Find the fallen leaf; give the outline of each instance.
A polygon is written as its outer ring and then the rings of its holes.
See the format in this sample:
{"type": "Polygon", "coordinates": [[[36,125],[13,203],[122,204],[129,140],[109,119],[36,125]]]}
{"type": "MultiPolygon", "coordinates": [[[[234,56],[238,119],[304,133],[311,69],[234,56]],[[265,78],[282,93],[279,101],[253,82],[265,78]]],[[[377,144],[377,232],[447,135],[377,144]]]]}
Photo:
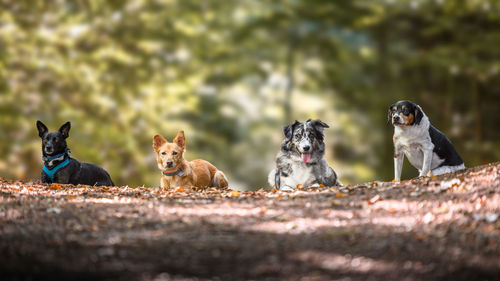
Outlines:
{"type": "Polygon", "coordinates": [[[341,200],[336,199],[334,200],[330,200],[329,202],[331,206],[341,206],[342,204],[341,200]]]}
{"type": "Polygon", "coordinates": [[[393,208],[389,209],[388,208],[388,212],[391,214],[394,214],[398,212],[398,210],[396,209],[391,209],[393,208]]]}
{"type": "Polygon", "coordinates": [[[423,218],[423,222],[426,224],[428,224],[434,220],[435,218],[435,217],[432,213],[428,212],[423,218]]]}
{"type": "Polygon", "coordinates": [[[337,193],[336,192],[335,197],[346,197],[347,195],[343,193],[337,193]]]}
{"type": "Polygon", "coordinates": [[[63,188],[62,187],[60,184],[53,184],[46,187],[49,189],[56,190],[63,188]]]}
{"type": "Polygon", "coordinates": [[[230,195],[230,197],[236,197],[240,196],[240,192],[238,191],[232,191],[230,195]]]}
{"type": "Polygon", "coordinates": [[[48,213],[52,213],[59,214],[61,213],[61,209],[59,208],[50,208],[46,210],[48,213]]]}
{"type": "Polygon", "coordinates": [[[370,199],[369,198],[369,203],[372,204],[373,204],[380,200],[381,198],[381,196],[379,195],[377,195],[375,196],[370,199]]]}
{"type": "Polygon", "coordinates": [[[428,235],[424,234],[416,233],[413,236],[413,237],[415,240],[424,241],[428,240],[428,235]]]}
{"type": "Polygon", "coordinates": [[[179,187],[175,189],[175,192],[183,192],[184,190],[183,191],[182,187],[179,187]]]}
{"type": "Polygon", "coordinates": [[[449,207],[448,206],[443,204],[444,205],[439,206],[441,207],[436,208],[432,211],[434,211],[434,213],[440,214],[445,213],[449,211],[449,207]]]}

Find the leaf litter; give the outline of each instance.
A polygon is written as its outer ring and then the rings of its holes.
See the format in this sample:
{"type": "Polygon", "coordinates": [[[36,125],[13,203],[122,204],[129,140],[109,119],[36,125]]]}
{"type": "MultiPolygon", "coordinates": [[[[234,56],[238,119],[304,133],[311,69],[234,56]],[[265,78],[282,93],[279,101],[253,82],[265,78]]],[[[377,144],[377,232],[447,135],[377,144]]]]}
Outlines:
{"type": "Polygon", "coordinates": [[[496,279],[500,271],[500,163],[494,163],[451,174],[391,182],[375,181],[358,185],[335,187],[300,188],[292,192],[260,189],[256,191],[219,190],[214,188],[181,188],[165,191],[157,187],[111,187],[28,183],[0,180],[0,270],[6,280],[53,279],[159,280],[166,275],[169,280],[208,280],[212,279],[233,280],[263,279],[276,280],[329,280],[339,278],[354,280],[394,280],[451,279],[455,280],[496,279]]]}

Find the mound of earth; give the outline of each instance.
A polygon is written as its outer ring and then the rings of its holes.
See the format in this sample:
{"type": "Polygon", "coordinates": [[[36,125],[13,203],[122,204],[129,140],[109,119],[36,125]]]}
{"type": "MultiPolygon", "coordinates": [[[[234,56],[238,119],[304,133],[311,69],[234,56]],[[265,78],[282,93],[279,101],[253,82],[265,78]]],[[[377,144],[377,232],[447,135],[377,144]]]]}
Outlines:
{"type": "Polygon", "coordinates": [[[500,162],[451,174],[397,182],[374,182],[352,186],[299,190],[289,193],[270,191],[243,192],[211,189],[183,189],[161,192],[157,188],[99,187],[60,185],[46,185],[0,180],[0,275],[2,280],[308,280],[500,280],[500,162]]]}

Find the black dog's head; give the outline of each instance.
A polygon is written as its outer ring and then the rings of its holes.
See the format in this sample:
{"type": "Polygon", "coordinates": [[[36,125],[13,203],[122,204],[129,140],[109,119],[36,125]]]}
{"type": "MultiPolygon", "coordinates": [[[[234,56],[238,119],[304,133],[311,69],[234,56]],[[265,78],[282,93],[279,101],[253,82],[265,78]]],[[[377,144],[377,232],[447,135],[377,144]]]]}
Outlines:
{"type": "Polygon", "coordinates": [[[63,124],[57,132],[49,132],[47,128],[41,121],[37,121],[37,127],[39,135],[42,140],[42,150],[44,156],[50,156],[59,154],[65,152],[67,148],[66,139],[69,135],[69,131],[71,126],[70,121],[63,124]]]}
{"type": "Polygon", "coordinates": [[[405,101],[399,101],[389,107],[388,112],[388,118],[387,123],[391,122],[395,126],[406,126],[419,125],[421,120],[424,115],[420,107],[413,102],[404,100],[405,101]]]}
{"type": "Polygon", "coordinates": [[[324,128],[329,128],[328,125],[320,120],[313,120],[309,119],[304,123],[297,121],[290,125],[284,126],[283,131],[285,138],[284,143],[282,148],[285,150],[294,152],[301,157],[302,161],[306,163],[315,162],[323,157],[324,151],[324,128]]]}

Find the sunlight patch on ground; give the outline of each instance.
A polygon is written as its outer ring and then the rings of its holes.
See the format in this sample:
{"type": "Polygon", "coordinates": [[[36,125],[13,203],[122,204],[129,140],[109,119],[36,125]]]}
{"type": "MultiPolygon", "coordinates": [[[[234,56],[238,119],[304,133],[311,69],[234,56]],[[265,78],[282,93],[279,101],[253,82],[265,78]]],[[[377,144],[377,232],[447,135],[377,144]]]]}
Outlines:
{"type": "Polygon", "coordinates": [[[291,254],[291,258],[299,261],[312,263],[317,266],[324,269],[336,271],[343,271],[347,269],[359,272],[384,272],[395,270],[397,270],[399,266],[395,263],[377,260],[366,257],[345,255],[310,250],[291,254]]]}

